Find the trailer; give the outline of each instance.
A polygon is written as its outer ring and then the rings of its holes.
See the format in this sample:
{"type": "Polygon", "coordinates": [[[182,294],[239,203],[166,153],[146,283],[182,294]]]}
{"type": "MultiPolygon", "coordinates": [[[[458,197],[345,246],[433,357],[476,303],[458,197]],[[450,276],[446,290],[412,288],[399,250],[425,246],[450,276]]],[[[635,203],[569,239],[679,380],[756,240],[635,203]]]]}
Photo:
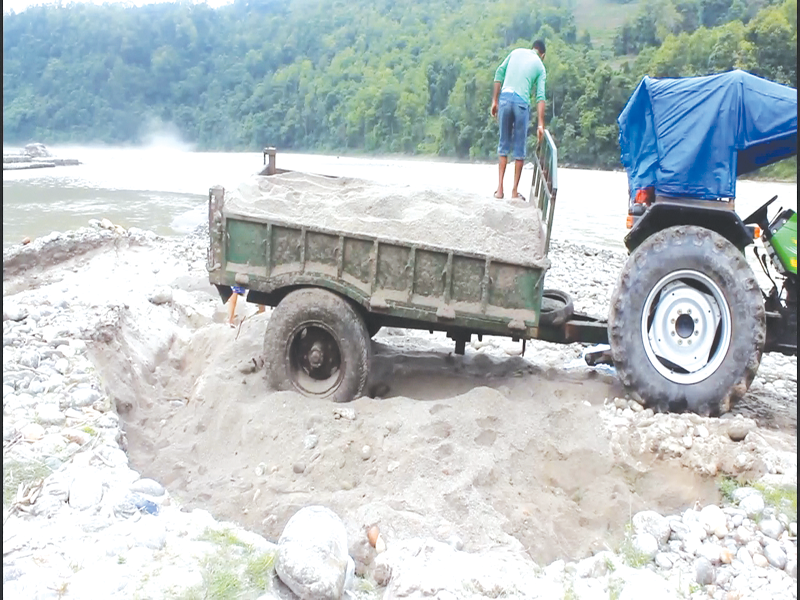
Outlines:
{"type": "MultiPolygon", "coordinates": [[[[607,322],[574,311],[569,294],[545,288],[546,267],[535,261],[508,261],[485,253],[471,252],[384,236],[360,234],[254,214],[226,205],[226,191],[219,186],[209,190],[209,277],[226,303],[235,287],[245,289],[247,301],[274,307],[266,332],[264,354],[269,384],[276,389],[293,389],[305,395],[348,401],[364,393],[371,360],[370,338],[383,326],[445,332],[454,341],[456,354],[463,354],[472,336],[505,336],[521,342],[536,339],[559,343],[608,343],[607,322]]],[[[534,156],[530,201],[538,207],[546,256],[549,246],[557,194],[557,148],[547,131],[534,156]]],[[[277,168],[275,148],[265,148],[263,178],[288,171],[277,168]]]]}

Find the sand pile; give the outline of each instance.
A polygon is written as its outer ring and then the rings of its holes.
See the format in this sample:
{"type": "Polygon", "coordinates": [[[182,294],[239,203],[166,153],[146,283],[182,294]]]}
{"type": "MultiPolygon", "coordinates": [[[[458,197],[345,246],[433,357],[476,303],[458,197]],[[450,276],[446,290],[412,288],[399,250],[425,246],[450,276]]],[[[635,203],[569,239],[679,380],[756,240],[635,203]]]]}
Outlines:
{"type": "Polygon", "coordinates": [[[528,202],[508,200],[501,201],[459,191],[436,191],[414,187],[412,183],[405,187],[389,186],[353,178],[336,178],[292,172],[268,177],[256,177],[243,183],[235,190],[226,190],[226,212],[284,220],[300,225],[330,229],[410,243],[425,244],[463,252],[487,255],[498,260],[546,268],[549,264],[545,256],[545,236],[538,208],[528,202]]]}

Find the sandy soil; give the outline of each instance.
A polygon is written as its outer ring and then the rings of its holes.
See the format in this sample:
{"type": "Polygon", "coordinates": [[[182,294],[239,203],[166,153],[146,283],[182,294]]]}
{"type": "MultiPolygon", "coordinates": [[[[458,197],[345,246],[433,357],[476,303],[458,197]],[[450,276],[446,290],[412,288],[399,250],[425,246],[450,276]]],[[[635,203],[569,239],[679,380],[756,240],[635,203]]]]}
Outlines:
{"type": "MultiPolygon", "coordinates": [[[[646,507],[670,515],[696,503],[717,502],[716,482],[684,456],[681,460],[612,436],[606,424],[604,401],[623,394],[614,377],[586,367],[568,369],[582,348],[531,342],[523,358],[519,344],[489,339],[471,345],[463,357],[452,355],[452,345],[442,336],[388,329],[376,336],[373,382],[384,384],[383,397],[362,398],[345,405],[309,400],[290,392],[268,393],[261,368],[263,336],[270,314],[255,315],[255,306],[240,302],[241,328],[224,326],[225,310],[205,274],[205,237],[170,242],[146,238],[71,259],[54,268],[29,269],[24,278],[4,277],[4,293],[36,294],[42,302],[78,304],[93,321],[85,325],[91,355],[124,421],[131,466],[165,485],[184,505],[208,509],[216,518],[237,521],[274,541],[293,512],[310,503],[331,507],[346,523],[351,554],[364,572],[374,557],[363,532],[377,522],[387,542],[428,535],[472,551],[500,545],[525,549],[540,565],[556,558],[579,558],[619,540],[632,514],[646,507]]],[[[595,289],[597,306],[618,269],[605,254],[555,246],[553,286],[559,288],[570,270],[587,281],[587,292],[566,287],[584,302],[595,289]]],[[[774,417],[769,403],[782,407],[776,431],[759,430],[774,445],[796,455],[796,401],[768,382],[781,379],[766,356],[759,390],[744,403],[774,417]]],[[[715,448],[720,466],[733,463],[741,448],[729,440],[715,448]]]]}
{"type": "Polygon", "coordinates": [[[175,336],[153,356],[147,330],[123,314],[114,341],[95,346],[95,359],[116,394],[118,406],[130,408],[124,416],[132,465],[163,483],[186,505],[205,507],[220,518],[233,519],[275,540],[288,519],[300,507],[316,502],[333,508],[348,524],[351,552],[362,567],[371,560],[362,531],[379,522],[387,541],[427,534],[444,541],[459,538],[469,551],[501,544],[521,544],[537,562],[587,555],[618,539],[632,514],[647,507],[669,513],[695,503],[716,501],[715,482],[649,454],[626,460],[612,454],[599,416],[604,399],[621,393],[613,379],[588,370],[578,374],[532,363],[521,357],[496,357],[470,349],[465,357],[454,356],[430,343],[430,351],[408,351],[409,336],[393,330],[380,333],[375,344],[375,371],[390,390],[386,398],[362,398],[346,405],[310,400],[290,392],[268,393],[258,364],[268,315],[250,316],[239,330],[215,323],[175,336]],[[398,348],[391,343],[395,337],[403,339],[398,348]]]}

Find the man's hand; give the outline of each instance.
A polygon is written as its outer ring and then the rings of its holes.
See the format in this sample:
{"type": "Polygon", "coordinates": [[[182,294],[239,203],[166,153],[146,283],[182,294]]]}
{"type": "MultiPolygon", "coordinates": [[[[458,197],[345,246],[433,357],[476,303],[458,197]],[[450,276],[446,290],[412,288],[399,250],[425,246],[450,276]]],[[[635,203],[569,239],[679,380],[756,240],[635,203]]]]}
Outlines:
{"type": "Polygon", "coordinates": [[[543,125],[539,125],[537,128],[537,134],[538,142],[541,143],[544,135],[544,129],[543,125]]]}
{"type": "Polygon", "coordinates": [[[492,117],[496,117],[498,112],[498,102],[495,100],[493,100],[491,105],[490,112],[490,113],[492,117]]]}

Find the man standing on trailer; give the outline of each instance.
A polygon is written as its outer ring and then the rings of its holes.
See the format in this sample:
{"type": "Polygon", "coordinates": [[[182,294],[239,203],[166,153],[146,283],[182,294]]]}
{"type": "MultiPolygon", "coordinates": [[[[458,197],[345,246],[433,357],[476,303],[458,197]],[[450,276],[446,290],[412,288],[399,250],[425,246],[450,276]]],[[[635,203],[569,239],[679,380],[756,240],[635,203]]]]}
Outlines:
{"type": "Polygon", "coordinates": [[[544,134],[546,69],[543,64],[546,49],[543,40],[536,40],[531,49],[519,48],[512,51],[495,71],[491,116],[498,117],[500,133],[498,149],[499,161],[499,184],[494,196],[499,199],[504,197],[503,183],[509,152],[513,155],[515,162],[514,183],[511,198],[516,199],[525,199],[517,192],[526,153],[527,128],[530,118],[530,101],[534,90],[538,113],[537,139],[540,143],[544,134]]]}

